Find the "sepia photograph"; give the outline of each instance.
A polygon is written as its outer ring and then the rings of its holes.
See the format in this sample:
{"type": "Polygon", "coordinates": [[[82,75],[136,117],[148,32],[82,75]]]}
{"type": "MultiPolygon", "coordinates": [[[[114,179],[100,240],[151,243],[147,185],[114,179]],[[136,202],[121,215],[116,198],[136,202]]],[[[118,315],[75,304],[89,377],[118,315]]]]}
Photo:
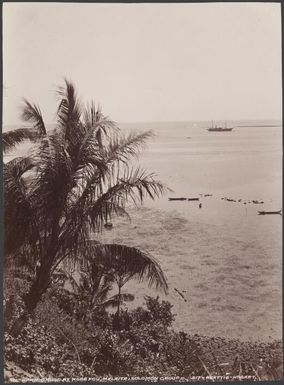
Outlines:
{"type": "Polygon", "coordinates": [[[4,2],[2,9],[3,85],[2,89],[3,277],[3,346],[5,383],[121,382],[182,383],[283,381],[282,246],[282,78],[281,4],[276,2],[148,3],[4,2]]]}

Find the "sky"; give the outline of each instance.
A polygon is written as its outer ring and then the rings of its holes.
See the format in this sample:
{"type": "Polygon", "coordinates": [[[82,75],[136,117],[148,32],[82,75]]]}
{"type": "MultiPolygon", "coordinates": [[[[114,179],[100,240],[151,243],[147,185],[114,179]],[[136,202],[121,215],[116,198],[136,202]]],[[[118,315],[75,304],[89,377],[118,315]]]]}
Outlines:
{"type": "Polygon", "coordinates": [[[74,83],[83,102],[94,101],[102,106],[103,112],[118,122],[219,120],[258,119],[282,119],[281,34],[281,15],[280,4],[271,3],[135,4],[30,3],[3,3],[3,124],[15,124],[20,122],[20,109],[23,98],[40,105],[46,123],[53,123],[57,104],[56,91],[66,77],[74,83]]]}

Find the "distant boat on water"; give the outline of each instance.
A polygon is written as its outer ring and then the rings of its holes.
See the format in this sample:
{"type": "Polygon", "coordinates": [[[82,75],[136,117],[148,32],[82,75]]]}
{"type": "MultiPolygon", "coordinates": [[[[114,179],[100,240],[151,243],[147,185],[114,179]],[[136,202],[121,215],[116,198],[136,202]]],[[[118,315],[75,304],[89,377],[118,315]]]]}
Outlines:
{"type": "Polygon", "coordinates": [[[258,214],[261,215],[267,215],[267,214],[269,215],[278,214],[282,215],[282,210],[277,210],[279,211],[258,211],[258,214]]]}
{"type": "Polygon", "coordinates": [[[212,125],[209,129],[208,127],[207,130],[213,132],[211,131],[216,132],[228,132],[233,130],[233,127],[227,127],[227,121],[225,121],[225,127],[215,125],[214,127],[213,120],[212,121],[212,125]]]}

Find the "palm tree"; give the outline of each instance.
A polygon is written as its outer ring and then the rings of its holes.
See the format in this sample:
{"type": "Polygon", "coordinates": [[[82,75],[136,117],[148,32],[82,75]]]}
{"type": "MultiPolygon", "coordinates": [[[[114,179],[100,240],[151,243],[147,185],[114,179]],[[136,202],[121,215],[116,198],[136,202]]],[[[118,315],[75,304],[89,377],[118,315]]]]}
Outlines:
{"type": "Polygon", "coordinates": [[[121,288],[131,279],[136,279],[141,282],[147,280],[150,287],[154,285],[159,288],[167,292],[167,284],[164,275],[160,266],[153,256],[136,248],[117,244],[98,244],[94,246],[94,253],[93,264],[97,266],[98,265],[103,267],[103,271],[107,272],[112,275],[114,281],[118,287],[118,294],[109,299],[108,304],[117,306],[117,319],[118,327],[119,329],[120,307],[124,300],[131,300],[128,294],[122,293],[121,288]]]}
{"type": "Polygon", "coordinates": [[[131,279],[136,279],[139,281],[147,281],[150,287],[154,286],[163,290],[166,294],[168,287],[164,275],[160,266],[156,259],[150,254],[142,251],[136,248],[118,244],[103,244],[97,243],[92,248],[92,253],[88,257],[84,259],[82,268],[78,274],[79,279],[74,279],[73,276],[67,273],[67,276],[75,294],[80,297],[86,302],[89,309],[93,310],[98,307],[117,307],[116,317],[119,329],[120,311],[121,303],[126,302],[133,301],[135,297],[131,294],[127,293],[122,293],[122,287],[131,279]],[[118,287],[118,293],[108,297],[109,293],[112,289],[115,282],[118,287]]]}
{"type": "Polygon", "coordinates": [[[109,221],[113,215],[127,215],[126,204],[129,200],[137,204],[143,202],[146,197],[154,199],[162,194],[166,188],[154,175],[139,168],[134,169],[130,167],[131,158],[135,157],[151,136],[150,132],[135,134],[121,135],[115,123],[108,119],[93,103],[84,108],[77,96],[73,84],[65,79],[65,86],[58,89],[59,103],[56,116],[56,128],[50,132],[46,131],[40,109],[26,101],[23,116],[25,121],[31,123],[31,129],[40,133],[41,138],[30,157],[18,158],[5,164],[3,173],[4,181],[4,238],[5,260],[9,263],[22,254],[35,265],[35,273],[29,291],[23,297],[27,314],[33,311],[51,283],[51,276],[63,262],[75,263],[93,254],[93,248],[88,240],[91,232],[100,232],[105,222],[109,221]]]}

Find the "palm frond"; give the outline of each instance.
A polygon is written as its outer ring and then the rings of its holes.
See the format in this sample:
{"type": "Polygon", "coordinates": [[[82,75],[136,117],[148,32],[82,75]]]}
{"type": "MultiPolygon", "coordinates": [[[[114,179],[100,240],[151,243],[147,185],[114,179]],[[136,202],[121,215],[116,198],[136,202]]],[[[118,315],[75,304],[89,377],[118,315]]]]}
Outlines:
{"type": "Polygon", "coordinates": [[[3,152],[5,153],[14,149],[16,145],[20,144],[21,143],[26,140],[29,140],[34,141],[37,137],[37,132],[35,129],[27,128],[18,128],[18,129],[7,131],[2,133],[2,142],[3,152]]]}
{"type": "Polygon", "coordinates": [[[22,110],[22,118],[24,121],[32,123],[38,134],[42,136],[42,135],[46,135],[47,132],[40,108],[36,104],[32,104],[24,98],[24,106],[22,110]]]}
{"type": "Polygon", "coordinates": [[[106,158],[108,163],[112,163],[114,161],[120,161],[125,163],[132,157],[138,157],[140,150],[144,148],[146,143],[154,134],[150,131],[146,131],[141,133],[137,133],[133,132],[127,135],[114,135],[106,149],[106,158]]]}
{"type": "Polygon", "coordinates": [[[148,281],[149,287],[154,286],[161,289],[166,293],[168,289],[168,286],[163,272],[157,260],[151,255],[136,248],[118,244],[103,244],[99,245],[95,245],[93,249],[94,254],[93,261],[95,263],[99,263],[105,266],[106,270],[113,271],[113,274],[123,279],[123,285],[131,278],[135,278],[141,281],[148,281]]]}
{"type": "Polygon", "coordinates": [[[99,104],[97,108],[94,102],[93,102],[88,106],[85,108],[83,115],[83,124],[87,131],[94,128],[96,129],[96,133],[100,133],[100,135],[102,131],[104,135],[108,136],[112,134],[113,134],[113,132],[118,130],[118,128],[116,124],[106,116],[102,113],[102,110],[100,105],[99,104]]]}
{"type": "Polygon", "coordinates": [[[78,99],[75,89],[74,85],[65,78],[65,87],[59,87],[57,93],[60,99],[59,106],[57,112],[57,118],[59,125],[60,129],[64,135],[64,137],[68,150],[72,152],[80,140],[82,132],[80,119],[82,114],[80,101],[78,99]]]}
{"type": "Polygon", "coordinates": [[[64,215],[68,203],[67,197],[73,185],[72,176],[72,162],[64,147],[64,141],[63,143],[61,133],[53,133],[49,138],[48,143],[43,143],[35,154],[33,158],[37,168],[37,174],[33,184],[31,199],[37,211],[38,217],[38,224],[47,231],[49,227],[54,229],[55,223],[58,231],[60,227],[60,221],[64,215]]]}
{"type": "Polygon", "coordinates": [[[143,169],[137,168],[126,172],[123,178],[120,179],[115,185],[110,187],[104,194],[102,194],[94,201],[90,197],[89,201],[88,214],[93,224],[97,224],[93,221],[98,218],[98,213],[106,213],[101,219],[106,220],[110,217],[113,206],[125,207],[125,203],[130,199],[135,203],[142,202],[149,196],[152,200],[161,195],[166,191],[166,187],[161,182],[154,179],[155,175],[153,174],[147,174],[143,169]]]}
{"type": "Polygon", "coordinates": [[[73,208],[70,212],[70,230],[73,226],[77,231],[84,222],[88,221],[90,228],[94,231],[100,231],[104,223],[111,219],[112,215],[122,215],[129,218],[128,214],[125,208],[127,201],[132,200],[135,204],[142,203],[147,197],[154,199],[167,191],[167,187],[159,181],[155,179],[155,175],[151,173],[147,174],[143,169],[137,168],[125,172],[124,176],[108,188],[98,181],[88,186],[80,197],[74,204],[73,208]],[[105,186],[107,188],[105,192],[103,190],[105,186]]]}
{"type": "Polygon", "coordinates": [[[102,174],[103,176],[107,171],[107,165],[104,158],[104,155],[101,149],[101,144],[97,138],[97,126],[92,127],[84,135],[78,146],[76,157],[74,164],[76,171],[75,178],[78,180],[89,180],[94,174],[98,175],[102,174]]]}
{"type": "Polygon", "coordinates": [[[28,194],[27,184],[25,182],[22,177],[24,173],[32,168],[33,164],[29,158],[16,158],[4,165],[3,171],[4,201],[4,247],[6,255],[13,254],[22,247],[27,239],[28,239],[31,232],[31,225],[33,222],[33,211],[28,194]]]}
{"type": "Polygon", "coordinates": [[[4,169],[7,173],[12,174],[15,178],[19,178],[25,173],[30,170],[35,166],[34,163],[30,157],[18,157],[13,159],[5,164],[4,165],[4,169]]]}
{"type": "Polygon", "coordinates": [[[137,203],[137,197],[141,204],[144,200],[147,196],[153,200],[157,197],[159,197],[165,193],[165,192],[171,190],[161,182],[155,179],[156,175],[153,173],[148,173],[140,167],[136,167],[138,168],[126,169],[124,176],[120,180],[120,184],[121,184],[134,203],[137,203]]]}
{"type": "Polygon", "coordinates": [[[100,285],[96,290],[95,295],[93,302],[96,304],[100,304],[107,300],[106,299],[109,293],[112,289],[113,285],[113,281],[112,279],[110,280],[108,275],[104,275],[102,279],[102,281],[100,285]]]}
{"type": "Polygon", "coordinates": [[[84,149],[83,156],[81,160],[82,164],[79,168],[76,174],[77,180],[84,180],[84,192],[82,195],[82,200],[91,193],[92,194],[95,186],[100,186],[101,192],[103,192],[102,184],[105,183],[114,185],[119,180],[121,172],[123,173],[121,162],[127,167],[130,156],[136,156],[139,148],[144,146],[147,139],[153,134],[149,131],[138,135],[136,134],[131,134],[125,137],[113,139],[102,151],[99,147],[94,145],[84,149]]]}
{"type": "Polygon", "coordinates": [[[113,308],[117,308],[118,305],[123,304],[123,302],[131,302],[135,300],[135,296],[132,294],[126,293],[122,293],[119,295],[117,294],[106,300],[100,304],[102,306],[106,308],[110,307],[113,308]]]}
{"type": "Polygon", "coordinates": [[[97,129],[100,128],[100,122],[94,122],[93,126],[87,130],[79,147],[76,162],[76,169],[75,180],[81,182],[83,179],[84,183],[85,195],[88,191],[88,189],[99,183],[108,181],[108,184],[111,179],[118,178],[122,168],[121,161],[126,167],[131,157],[138,156],[139,151],[144,147],[147,140],[152,136],[152,132],[150,131],[138,134],[134,133],[124,136],[113,135],[110,141],[103,146],[97,136],[97,129]]]}

